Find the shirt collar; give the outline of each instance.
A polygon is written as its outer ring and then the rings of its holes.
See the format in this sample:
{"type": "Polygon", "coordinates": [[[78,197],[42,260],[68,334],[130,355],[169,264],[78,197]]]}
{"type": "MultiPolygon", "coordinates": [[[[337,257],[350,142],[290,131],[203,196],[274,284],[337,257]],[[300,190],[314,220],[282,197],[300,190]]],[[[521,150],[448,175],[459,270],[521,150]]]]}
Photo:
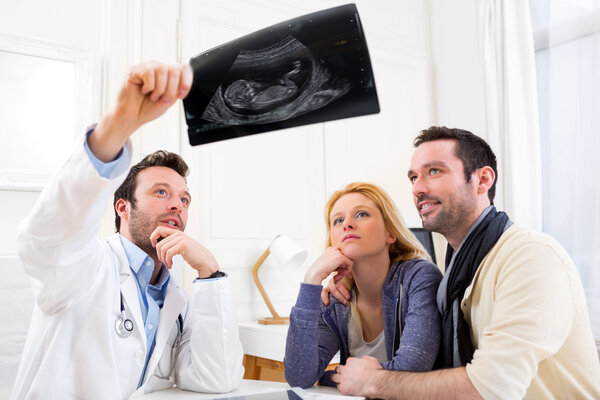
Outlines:
{"type": "Polygon", "coordinates": [[[170,279],[170,274],[168,268],[163,264],[162,263],[160,274],[157,282],[153,285],[150,285],[162,292],[162,295],[163,299],[166,294],[166,290],[170,279]]]}
{"type": "Polygon", "coordinates": [[[148,259],[152,264],[152,268],[154,267],[154,263],[152,259],[148,255],[148,254],[141,249],[130,241],[125,237],[119,233],[120,238],[131,268],[135,274],[138,274],[141,267],[144,262],[148,259]]]}
{"type": "MultiPolygon", "coordinates": [[[[148,285],[154,268],[154,262],[150,256],[136,245],[120,234],[119,235],[120,239],[126,254],[129,264],[140,287],[144,292],[148,285]]],[[[157,283],[153,286],[163,293],[163,297],[165,295],[167,286],[170,276],[169,271],[163,263],[157,283]]]]}

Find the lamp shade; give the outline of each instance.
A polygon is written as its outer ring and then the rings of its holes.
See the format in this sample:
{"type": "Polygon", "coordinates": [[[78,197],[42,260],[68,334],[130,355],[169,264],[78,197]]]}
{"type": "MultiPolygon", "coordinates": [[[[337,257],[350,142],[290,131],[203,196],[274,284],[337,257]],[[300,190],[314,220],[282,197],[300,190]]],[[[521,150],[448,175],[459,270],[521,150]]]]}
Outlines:
{"type": "Polygon", "coordinates": [[[285,324],[289,323],[289,318],[280,316],[275,309],[258,277],[258,270],[266,258],[271,254],[275,262],[280,266],[286,268],[299,266],[307,257],[307,252],[297,244],[286,236],[278,234],[254,265],[252,269],[252,275],[255,283],[259,291],[271,313],[272,317],[261,318],[258,322],[261,324],[285,324]]]}
{"type": "Polygon", "coordinates": [[[307,251],[302,248],[288,237],[284,235],[278,235],[269,247],[269,250],[275,261],[281,267],[287,268],[300,266],[307,256],[307,251]]]}

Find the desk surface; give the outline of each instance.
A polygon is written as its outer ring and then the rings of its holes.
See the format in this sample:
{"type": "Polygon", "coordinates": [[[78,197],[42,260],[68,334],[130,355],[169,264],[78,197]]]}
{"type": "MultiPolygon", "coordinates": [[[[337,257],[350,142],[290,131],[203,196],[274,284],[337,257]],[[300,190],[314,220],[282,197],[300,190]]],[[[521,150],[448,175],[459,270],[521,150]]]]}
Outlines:
{"type": "MultiPolygon", "coordinates": [[[[239,324],[239,336],[245,354],[272,360],[283,362],[285,354],[286,337],[289,325],[262,325],[255,321],[250,322],[244,322],[239,324]]],[[[333,364],[339,363],[339,351],[330,362],[333,364]]]]}
{"type": "MultiPolygon", "coordinates": [[[[289,389],[290,387],[287,383],[266,381],[249,380],[244,379],[238,389],[229,393],[219,394],[211,394],[186,391],[175,388],[163,390],[140,397],[141,399],[148,400],[187,399],[221,399],[231,397],[272,392],[275,391],[289,389]]],[[[340,398],[349,399],[365,399],[360,397],[347,396],[343,396],[338,392],[336,388],[330,387],[314,387],[306,390],[311,394],[316,395],[320,394],[329,395],[331,399],[340,398]]]]}
{"type": "Polygon", "coordinates": [[[285,351],[285,347],[288,325],[262,325],[254,321],[239,324],[239,336],[245,354],[277,361],[283,362],[285,351]]]}

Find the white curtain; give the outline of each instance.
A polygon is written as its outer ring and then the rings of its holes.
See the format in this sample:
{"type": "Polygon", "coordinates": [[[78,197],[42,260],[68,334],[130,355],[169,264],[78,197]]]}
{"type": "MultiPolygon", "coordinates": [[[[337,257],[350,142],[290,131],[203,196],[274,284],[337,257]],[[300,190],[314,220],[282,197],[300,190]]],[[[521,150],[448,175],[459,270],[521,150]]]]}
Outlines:
{"type": "Polygon", "coordinates": [[[515,223],[541,231],[542,224],[541,193],[541,161],[536,77],[533,38],[528,2],[523,0],[478,0],[478,23],[483,54],[486,124],[485,138],[497,154],[499,178],[497,184],[496,203],[499,209],[504,209],[515,223]]]}
{"type": "Polygon", "coordinates": [[[600,149],[600,6],[596,0],[532,0],[531,11],[534,30],[539,90],[543,177],[543,230],[556,238],[564,245],[576,264],[584,286],[594,335],[600,345],[600,170],[598,160],[600,149]]]}

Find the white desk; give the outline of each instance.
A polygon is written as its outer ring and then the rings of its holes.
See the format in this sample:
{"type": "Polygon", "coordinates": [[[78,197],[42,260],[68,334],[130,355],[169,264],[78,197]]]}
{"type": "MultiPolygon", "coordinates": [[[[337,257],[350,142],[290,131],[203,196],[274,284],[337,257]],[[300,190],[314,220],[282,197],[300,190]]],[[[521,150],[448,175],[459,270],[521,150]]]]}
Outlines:
{"type": "MultiPolygon", "coordinates": [[[[289,389],[291,387],[288,384],[280,382],[264,381],[250,380],[244,379],[238,389],[229,393],[219,394],[211,394],[186,391],[175,388],[163,390],[139,397],[140,399],[147,400],[193,399],[199,400],[216,399],[221,399],[229,397],[243,396],[247,395],[265,393],[281,390],[289,389]]],[[[314,395],[321,394],[344,398],[349,400],[354,399],[365,399],[361,397],[343,396],[338,392],[336,388],[330,387],[313,387],[305,390],[314,395]]]]}
{"type": "Polygon", "coordinates": [[[287,333],[289,325],[265,325],[259,324],[258,321],[239,323],[239,336],[245,354],[257,357],[283,362],[284,358],[287,333]]]}
{"type": "MultiPolygon", "coordinates": [[[[283,363],[285,352],[286,338],[289,325],[263,325],[253,320],[253,322],[239,323],[239,335],[245,355],[244,360],[245,373],[244,378],[249,379],[259,379],[263,380],[284,382],[283,371],[284,368],[283,363]]],[[[332,368],[339,364],[339,352],[331,361],[332,368]]]]}

